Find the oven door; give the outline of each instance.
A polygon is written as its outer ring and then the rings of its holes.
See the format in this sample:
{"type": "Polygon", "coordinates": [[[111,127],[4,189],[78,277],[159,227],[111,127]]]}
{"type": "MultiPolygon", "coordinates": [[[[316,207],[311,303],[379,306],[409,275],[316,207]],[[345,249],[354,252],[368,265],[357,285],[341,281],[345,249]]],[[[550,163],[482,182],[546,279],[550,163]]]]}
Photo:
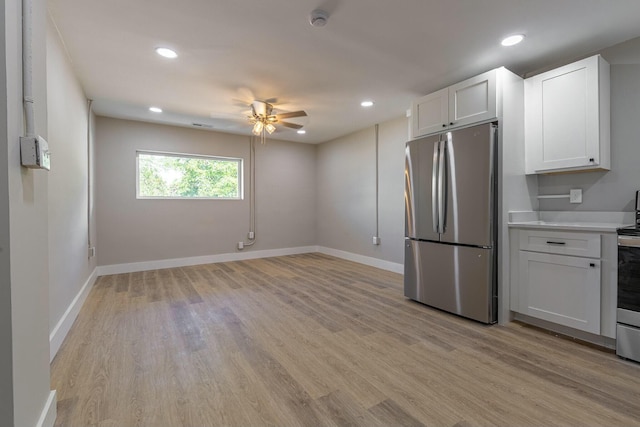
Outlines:
{"type": "MultiPolygon", "coordinates": [[[[620,235],[618,238],[618,287],[617,308],[625,310],[640,313],[640,236],[628,236],[620,235]]],[[[633,326],[640,326],[640,323],[633,326]]]]}
{"type": "Polygon", "coordinates": [[[621,357],[640,362],[640,236],[618,235],[618,287],[616,341],[616,354],[621,357]]]}

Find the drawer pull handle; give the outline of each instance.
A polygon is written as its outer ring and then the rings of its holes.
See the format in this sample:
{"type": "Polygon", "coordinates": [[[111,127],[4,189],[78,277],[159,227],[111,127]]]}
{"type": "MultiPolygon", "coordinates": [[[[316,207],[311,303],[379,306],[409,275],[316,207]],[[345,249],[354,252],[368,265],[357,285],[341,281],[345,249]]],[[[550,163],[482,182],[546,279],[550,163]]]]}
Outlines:
{"type": "Polygon", "coordinates": [[[595,268],[596,264],[595,266],[595,263],[591,263],[588,265],[592,268],[595,268]]]}
{"type": "Polygon", "coordinates": [[[545,243],[552,245],[566,245],[566,242],[549,241],[548,241],[545,243]]]}

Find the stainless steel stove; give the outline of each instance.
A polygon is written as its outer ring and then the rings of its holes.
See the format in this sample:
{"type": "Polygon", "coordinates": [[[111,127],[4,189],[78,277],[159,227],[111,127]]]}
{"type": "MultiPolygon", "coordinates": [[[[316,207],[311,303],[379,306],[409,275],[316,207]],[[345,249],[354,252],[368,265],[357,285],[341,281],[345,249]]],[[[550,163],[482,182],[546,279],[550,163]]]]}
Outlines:
{"type": "Polygon", "coordinates": [[[618,287],[617,310],[616,353],[621,357],[640,362],[640,190],[636,195],[636,225],[618,229],[618,287]]]}

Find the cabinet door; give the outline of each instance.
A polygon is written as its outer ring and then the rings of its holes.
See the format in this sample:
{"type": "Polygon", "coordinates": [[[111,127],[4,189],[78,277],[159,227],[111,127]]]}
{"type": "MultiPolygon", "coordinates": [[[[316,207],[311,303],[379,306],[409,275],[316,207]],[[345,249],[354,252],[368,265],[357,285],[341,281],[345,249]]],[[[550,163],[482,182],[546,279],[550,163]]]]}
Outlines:
{"type": "Polygon", "coordinates": [[[449,121],[448,125],[457,127],[493,119],[497,118],[496,70],[492,70],[449,87],[449,121]]]}
{"type": "Polygon", "coordinates": [[[551,171],[609,168],[605,161],[601,166],[601,158],[600,141],[602,136],[600,127],[601,123],[600,92],[605,88],[600,88],[599,73],[599,57],[595,56],[533,77],[525,85],[526,112],[525,129],[527,152],[527,173],[533,173],[551,171]]]}
{"type": "Polygon", "coordinates": [[[436,92],[425,96],[413,102],[412,107],[412,138],[416,138],[422,136],[438,132],[448,127],[448,89],[446,88],[436,92]]]}
{"type": "Polygon", "coordinates": [[[527,315],[596,334],[600,334],[600,260],[522,251],[520,251],[519,279],[520,311],[527,315]]]}

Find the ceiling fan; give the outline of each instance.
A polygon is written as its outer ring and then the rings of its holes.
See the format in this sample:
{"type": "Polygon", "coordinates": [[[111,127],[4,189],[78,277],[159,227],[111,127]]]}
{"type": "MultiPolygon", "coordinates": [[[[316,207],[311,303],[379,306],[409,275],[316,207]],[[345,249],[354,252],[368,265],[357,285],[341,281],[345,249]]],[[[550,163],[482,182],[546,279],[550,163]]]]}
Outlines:
{"type": "Polygon", "coordinates": [[[304,126],[282,120],[285,119],[308,116],[306,112],[302,110],[291,112],[286,112],[277,114],[273,114],[273,105],[265,101],[260,101],[256,100],[251,103],[251,114],[248,118],[250,123],[253,124],[252,133],[257,136],[261,136],[261,142],[264,143],[265,133],[272,134],[276,129],[275,124],[281,125],[288,128],[296,129],[300,129],[304,126]]]}

